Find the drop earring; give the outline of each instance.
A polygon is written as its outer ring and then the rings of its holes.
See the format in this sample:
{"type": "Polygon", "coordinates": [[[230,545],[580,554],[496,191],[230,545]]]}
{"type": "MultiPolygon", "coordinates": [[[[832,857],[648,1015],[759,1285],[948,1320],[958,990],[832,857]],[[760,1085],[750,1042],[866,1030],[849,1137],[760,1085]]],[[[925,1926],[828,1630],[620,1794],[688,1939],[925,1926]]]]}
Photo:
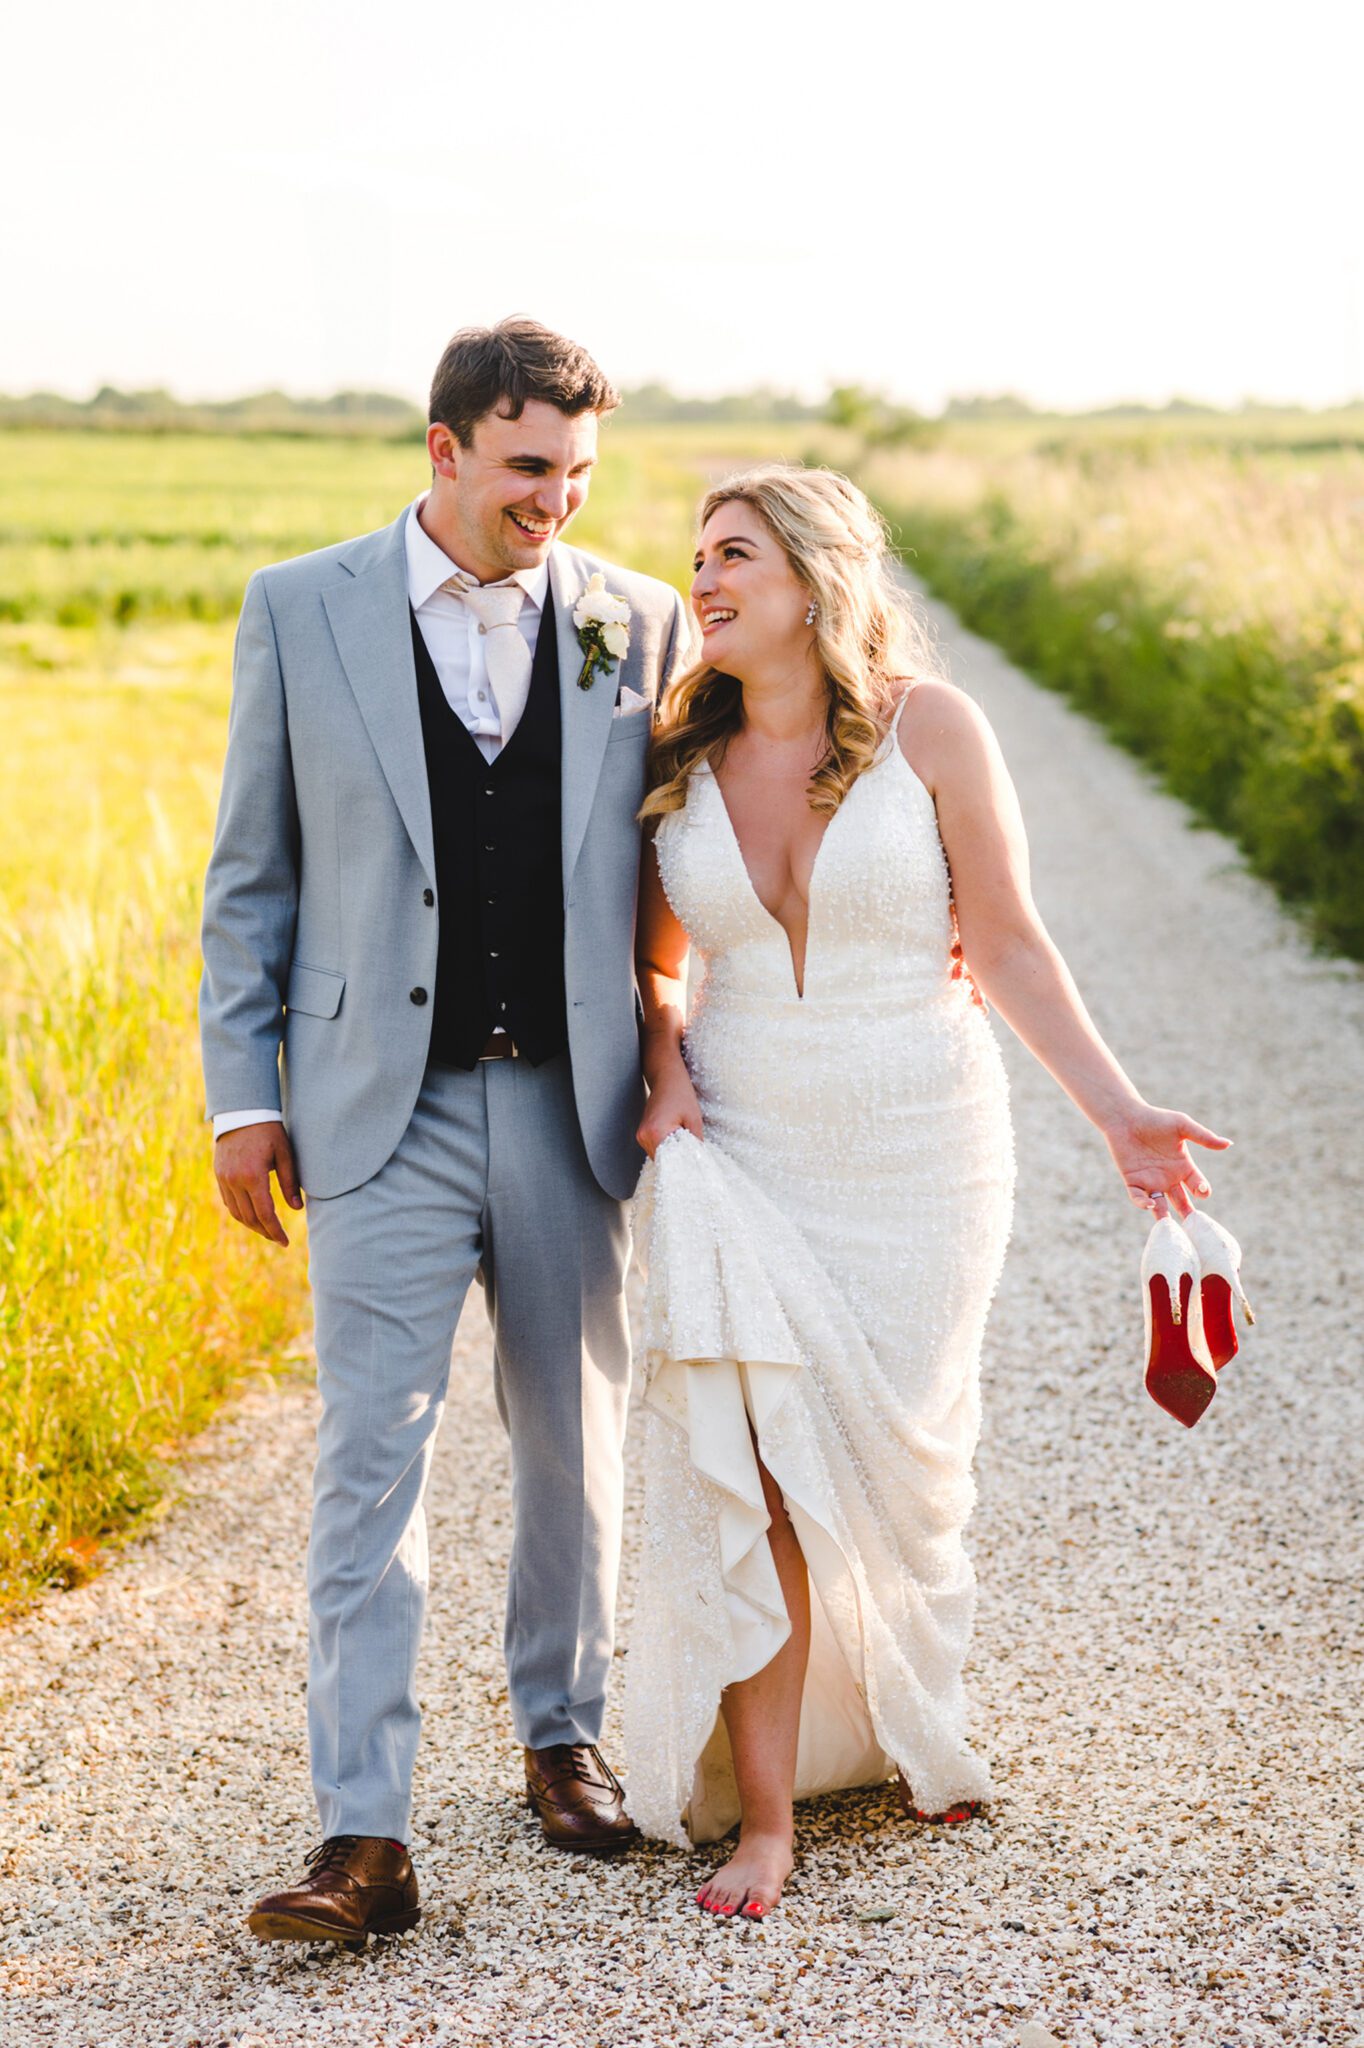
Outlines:
{"type": "Polygon", "coordinates": [[[805,622],[807,626],[811,626],[815,624],[818,616],[816,602],[811,598],[805,617],[805,622]]]}

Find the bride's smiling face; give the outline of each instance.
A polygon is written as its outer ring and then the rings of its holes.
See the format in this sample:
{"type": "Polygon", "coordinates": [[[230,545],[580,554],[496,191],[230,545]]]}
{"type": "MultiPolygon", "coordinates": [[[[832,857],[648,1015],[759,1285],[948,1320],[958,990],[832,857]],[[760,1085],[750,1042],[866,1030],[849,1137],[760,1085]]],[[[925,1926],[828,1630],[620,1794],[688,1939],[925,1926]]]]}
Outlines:
{"type": "Polygon", "coordinates": [[[757,511],[743,500],[732,500],[717,508],[702,531],[695,559],[691,601],[701,631],[706,659],[717,669],[742,680],[752,667],[780,661],[786,648],[795,656],[808,646],[813,629],[804,623],[811,593],[797,578],[786,555],[757,511]]]}

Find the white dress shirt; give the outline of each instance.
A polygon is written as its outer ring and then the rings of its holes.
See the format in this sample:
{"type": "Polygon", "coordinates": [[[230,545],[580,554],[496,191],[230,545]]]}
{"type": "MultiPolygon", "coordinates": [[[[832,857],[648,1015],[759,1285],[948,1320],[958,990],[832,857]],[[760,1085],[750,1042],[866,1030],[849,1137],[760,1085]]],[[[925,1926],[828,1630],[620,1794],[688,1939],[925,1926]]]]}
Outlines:
{"type": "MultiPolygon", "coordinates": [[[[448,704],[468,730],[486,761],[494,760],[515,731],[515,717],[504,728],[488,678],[483,639],[474,616],[457,594],[442,587],[450,577],[465,571],[439,547],[421,524],[420,514],[427,500],[424,495],[409,506],[404,531],[408,597],[448,704]]],[[[518,625],[533,658],[549,582],[548,561],[535,568],[516,572],[504,581],[522,586],[524,597],[518,625]]],[[[255,1124],[282,1121],[278,1110],[256,1110],[217,1113],[213,1119],[214,1140],[232,1130],[255,1124]]]]}
{"type": "MultiPolygon", "coordinates": [[[[408,595],[447,701],[475,740],[485,759],[491,762],[513,735],[515,721],[504,731],[488,679],[483,639],[473,614],[458,595],[441,587],[461,569],[425,531],[418,517],[426,499],[419,499],[409,508],[405,530],[408,595]]],[[[524,594],[518,626],[533,658],[549,581],[548,561],[533,569],[517,572],[504,581],[521,586],[524,594]]]]}

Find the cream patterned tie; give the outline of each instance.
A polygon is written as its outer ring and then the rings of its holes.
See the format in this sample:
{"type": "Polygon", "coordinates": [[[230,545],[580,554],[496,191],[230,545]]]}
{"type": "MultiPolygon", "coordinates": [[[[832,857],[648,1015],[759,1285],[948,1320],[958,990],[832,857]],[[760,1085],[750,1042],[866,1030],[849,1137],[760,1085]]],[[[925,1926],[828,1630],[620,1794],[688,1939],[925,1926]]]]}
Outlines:
{"type": "Polygon", "coordinates": [[[498,709],[502,744],[506,744],[520,720],[528,698],[532,671],[532,654],[518,626],[526,594],[520,584],[508,583],[480,586],[461,576],[448,579],[443,587],[461,598],[478,622],[489,680],[498,709]]]}

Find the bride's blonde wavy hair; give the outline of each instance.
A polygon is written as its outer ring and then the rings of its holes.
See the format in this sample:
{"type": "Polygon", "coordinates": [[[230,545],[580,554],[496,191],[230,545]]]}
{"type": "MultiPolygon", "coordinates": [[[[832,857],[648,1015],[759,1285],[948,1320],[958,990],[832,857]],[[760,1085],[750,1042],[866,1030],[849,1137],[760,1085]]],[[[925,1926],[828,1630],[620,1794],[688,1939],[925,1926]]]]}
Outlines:
{"type": "MultiPolygon", "coordinates": [[[[808,801],[815,812],[832,815],[876,755],[897,698],[910,681],[940,673],[928,629],[894,576],[888,527],[861,490],[846,477],[829,469],[769,462],[729,476],[708,493],[699,510],[698,534],[721,506],[739,501],[753,508],[772,534],[816,606],[815,645],[828,685],[827,750],[808,785],[808,801]]],[[[650,790],[640,811],[641,818],[683,808],[689,773],[703,757],[718,767],[729,741],[742,725],[742,691],[739,682],[702,658],[681,673],[667,691],[650,747],[650,790]]]]}

